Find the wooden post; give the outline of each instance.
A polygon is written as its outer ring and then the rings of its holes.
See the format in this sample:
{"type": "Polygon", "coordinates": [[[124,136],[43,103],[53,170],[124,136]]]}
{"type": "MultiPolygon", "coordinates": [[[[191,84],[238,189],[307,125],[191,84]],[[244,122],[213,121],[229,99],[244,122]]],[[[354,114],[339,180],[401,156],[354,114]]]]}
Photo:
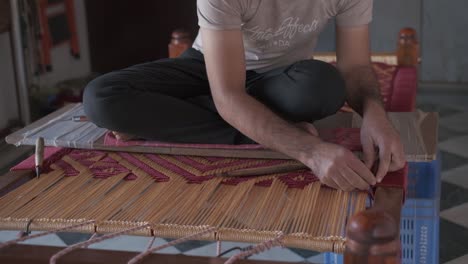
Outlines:
{"type": "Polygon", "coordinates": [[[169,46],[169,58],[175,58],[179,56],[186,50],[191,47],[192,43],[192,40],[189,32],[184,30],[178,29],[180,30],[175,30],[172,34],[171,41],[168,46],[169,46]]]}
{"type": "Polygon", "coordinates": [[[401,245],[399,237],[399,224],[403,194],[403,190],[395,188],[378,188],[376,192],[375,203],[371,209],[361,212],[353,216],[348,223],[347,232],[347,239],[344,260],[345,264],[401,264],[401,245]]]}
{"type": "Polygon", "coordinates": [[[420,52],[419,43],[416,37],[416,30],[409,28],[402,28],[399,33],[399,37],[397,53],[398,65],[401,66],[417,66],[419,63],[420,52]]]}

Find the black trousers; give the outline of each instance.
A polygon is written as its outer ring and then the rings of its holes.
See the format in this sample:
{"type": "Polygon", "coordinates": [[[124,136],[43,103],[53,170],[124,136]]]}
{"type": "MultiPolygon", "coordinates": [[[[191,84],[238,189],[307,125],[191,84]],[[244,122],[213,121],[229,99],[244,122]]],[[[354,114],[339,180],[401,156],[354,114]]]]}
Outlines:
{"type": "MultiPolygon", "coordinates": [[[[173,59],[165,59],[137,65],[103,75],[90,82],[85,89],[83,101],[85,111],[89,119],[99,126],[110,130],[133,135],[145,139],[173,142],[199,143],[236,144],[255,143],[222,119],[216,109],[210,91],[203,54],[196,50],[190,48],[181,57],[173,59]]],[[[339,72],[332,65],[316,60],[304,60],[289,66],[279,68],[263,73],[252,71],[246,71],[246,92],[290,122],[311,122],[333,114],[345,103],[345,83],[339,72]]]]}

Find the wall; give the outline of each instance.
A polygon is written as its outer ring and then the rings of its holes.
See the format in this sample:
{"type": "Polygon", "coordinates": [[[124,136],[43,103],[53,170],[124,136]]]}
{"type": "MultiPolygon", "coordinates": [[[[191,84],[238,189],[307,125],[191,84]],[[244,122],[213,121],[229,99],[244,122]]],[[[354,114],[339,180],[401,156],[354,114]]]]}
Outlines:
{"type": "Polygon", "coordinates": [[[444,1],[436,0],[425,0],[423,3],[423,34],[422,39],[423,43],[422,50],[423,62],[421,70],[421,76],[423,81],[468,83],[468,35],[467,31],[468,23],[468,9],[466,0],[448,0],[444,1]]]}
{"type": "MultiPolygon", "coordinates": [[[[446,1],[434,0],[374,0],[374,16],[371,31],[372,50],[376,52],[386,51],[391,52],[395,50],[399,28],[410,26],[417,29],[421,45],[422,64],[420,70],[420,79],[425,82],[462,83],[468,83],[468,34],[466,34],[466,27],[468,23],[466,0],[450,0],[446,1]]],[[[318,51],[335,51],[334,30],[334,24],[330,23],[319,40],[318,51]]]]}
{"type": "Polygon", "coordinates": [[[0,36],[0,131],[7,126],[9,120],[19,119],[19,113],[17,105],[17,99],[15,82],[15,78],[13,68],[13,63],[11,51],[10,40],[10,33],[2,33],[0,36]]]}
{"type": "MultiPolygon", "coordinates": [[[[371,26],[371,38],[372,50],[375,52],[386,52],[393,51],[396,49],[399,30],[404,27],[413,27],[420,33],[420,14],[421,0],[394,0],[390,1],[386,0],[374,0],[374,9],[373,20],[371,26]]],[[[323,32],[319,41],[318,48],[319,51],[335,51],[335,26],[333,21],[331,21],[323,32]]]]}
{"type": "Polygon", "coordinates": [[[196,7],[196,1],[179,0],[163,1],[146,0],[136,3],[130,0],[86,0],[86,12],[88,19],[88,34],[91,52],[91,67],[94,72],[103,73],[124,68],[133,65],[168,57],[168,44],[173,30],[180,28],[184,28],[195,35],[198,29],[196,7]]]}

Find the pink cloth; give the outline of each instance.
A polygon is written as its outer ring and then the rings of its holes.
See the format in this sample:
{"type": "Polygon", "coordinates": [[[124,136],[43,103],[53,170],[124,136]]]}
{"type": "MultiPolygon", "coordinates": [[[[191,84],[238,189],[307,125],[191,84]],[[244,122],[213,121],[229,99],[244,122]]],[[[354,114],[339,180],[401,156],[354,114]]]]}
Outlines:
{"type": "MultiPolygon", "coordinates": [[[[180,155],[171,156],[176,162],[170,161],[157,154],[139,154],[124,152],[113,152],[134,166],[145,172],[157,182],[163,182],[171,179],[164,171],[170,171],[182,176],[189,183],[198,184],[216,177],[215,172],[220,169],[241,167],[248,168],[268,167],[288,162],[287,160],[275,159],[259,160],[253,164],[251,159],[235,159],[216,157],[195,157],[180,155]],[[140,159],[141,155],[165,170],[158,171],[140,159]],[[193,170],[198,171],[194,174],[193,170]]],[[[134,180],[138,178],[133,172],[109,156],[109,152],[104,151],[46,147],[45,152],[45,158],[42,171],[46,173],[56,168],[63,170],[65,176],[76,176],[80,173],[71,163],[61,158],[66,155],[70,159],[88,168],[92,173],[94,178],[104,179],[118,175],[125,175],[124,180],[134,180]]],[[[352,150],[360,150],[359,129],[348,129],[332,129],[324,137],[330,141],[340,144],[352,150]]],[[[310,170],[300,170],[279,176],[280,180],[290,188],[303,188],[309,184],[319,180],[310,170]]],[[[399,171],[389,173],[379,186],[385,186],[406,188],[407,167],[399,171]]],[[[35,168],[34,155],[12,168],[12,170],[29,170],[35,168]]],[[[235,177],[223,179],[223,184],[236,185],[254,177],[235,177]]],[[[257,185],[267,187],[272,184],[272,179],[267,179],[257,183],[257,185]]],[[[376,163],[374,170],[378,167],[376,163]]]]}

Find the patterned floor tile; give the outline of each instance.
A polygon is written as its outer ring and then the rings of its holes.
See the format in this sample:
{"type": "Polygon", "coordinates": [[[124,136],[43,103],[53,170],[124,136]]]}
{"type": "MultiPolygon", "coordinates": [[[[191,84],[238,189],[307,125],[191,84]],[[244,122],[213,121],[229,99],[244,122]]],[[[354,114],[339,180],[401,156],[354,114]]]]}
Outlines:
{"type": "MultiPolygon", "coordinates": [[[[32,239],[31,239],[21,243],[25,244],[34,245],[55,246],[60,247],[64,247],[67,245],[55,234],[51,234],[49,235],[32,239]]],[[[19,231],[0,231],[0,242],[3,242],[11,240],[18,238],[18,235],[19,231]]],[[[42,232],[33,232],[30,234],[36,234],[42,232]]]]}
{"type": "Polygon", "coordinates": [[[433,103],[424,103],[416,105],[419,110],[420,109],[425,112],[438,112],[440,117],[443,117],[452,115],[460,112],[460,109],[458,109],[433,103]]]}
{"type": "Polygon", "coordinates": [[[18,231],[0,231],[0,242],[3,242],[11,240],[18,238],[18,231]]]}
{"type": "Polygon", "coordinates": [[[449,94],[442,92],[424,92],[418,94],[417,101],[418,106],[426,104],[432,104],[452,108],[459,109],[462,111],[468,111],[468,107],[466,103],[468,101],[468,97],[467,93],[449,94]]]}
{"type": "Polygon", "coordinates": [[[440,222],[440,263],[444,263],[458,258],[468,254],[468,245],[467,241],[468,235],[468,229],[456,224],[446,220],[442,218],[440,222]]]}
{"type": "MultiPolygon", "coordinates": [[[[304,262],[305,259],[287,248],[276,247],[269,250],[256,255],[250,257],[249,259],[259,260],[276,261],[299,262],[304,262]]],[[[216,256],[216,243],[210,243],[210,244],[197,248],[187,251],[183,253],[184,255],[201,256],[216,256]]],[[[252,244],[247,243],[229,242],[222,242],[222,252],[229,249],[234,248],[244,248],[252,244]]],[[[237,249],[223,256],[224,257],[229,257],[240,252],[238,249],[237,249]]]]}
{"type": "MultiPolygon", "coordinates": [[[[203,256],[208,256],[212,257],[217,255],[217,244],[213,242],[210,242],[210,243],[200,247],[192,249],[188,251],[183,252],[184,255],[203,256]]],[[[240,252],[240,249],[252,245],[248,243],[232,242],[222,242],[221,245],[221,253],[226,253],[222,255],[224,256],[222,257],[229,257],[240,252]]]]}
{"type": "Polygon", "coordinates": [[[467,264],[468,262],[468,254],[466,255],[465,255],[456,259],[450,261],[443,264],[467,264]]]}
{"type": "Polygon", "coordinates": [[[288,248],[292,251],[300,256],[304,258],[309,258],[320,254],[320,252],[313,251],[309,250],[294,248],[288,248]]]}
{"type": "Polygon", "coordinates": [[[310,257],[306,259],[306,263],[316,264],[320,264],[324,263],[324,256],[325,254],[323,253],[321,253],[312,257],[310,257]]]}
{"type": "Polygon", "coordinates": [[[304,258],[298,255],[289,249],[287,248],[272,248],[272,249],[250,257],[250,259],[257,260],[275,261],[300,262],[304,262],[305,260],[304,258]]]}
{"type": "Polygon", "coordinates": [[[61,233],[57,233],[57,236],[61,238],[67,245],[71,245],[88,240],[92,235],[90,234],[79,233],[73,232],[59,232],[61,233]]]}
{"type": "MultiPolygon", "coordinates": [[[[188,241],[174,246],[182,253],[184,253],[191,250],[206,246],[206,245],[213,244],[213,242],[203,241],[198,241],[194,240],[196,241],[188,241]]],[[[169,242],[175,239],[164,239],[169,242]]]]}
{"type": "Polygon", "coordinates": [[[466,228],[468,228],[468,213],[467,215],[468,209],[468,203],[465,203],[458,206],[453,207],[443,211],[441,211],[440,216],[445,219],[465,227],[466,228]]]}
{"type": "Polygon", "coordinates": [[[459,167],[446,171],[442,173],[442,180],[453,184],[461,186],[467,189],[468,189],[468,165],[464,165],[464,166],[459,167]]]}
{"type": "Polygon", "coordinates": [[[467,123],[468,117],[468,112],[463,112],[461,113],[460,113],[441,118],[440,121],[440,125],[446,127],[455,131],[464,132],[468,132],[468,121],[467,123]]]}
{"type": "Polygon", "coordinates": [[[441,157],[442,171],[445,171],[458,167],[468,164],[468,158],[463,157],[449,152],[444,151],[440,151],[441,157]]]}
{"type": "Polygon", "coordinates": [[[441,192],[440,209],[441,211],[460,205],[468,202],[468,189],[466,189],[457,185],[445,182],[441,182],[441,192]]]}
{"type": "Polygon", "coordinates": [[[444,142],[444,141],[452,139],[466,135],[466,133],[459,132],[453,131],[449,129],[442,126],[439,126],[438,133],[438,138],[439,142],[444,142]]]}
{"type": "MultiPolygon", "coordinates": [[[[444,151],[449,152],[453,154],[455,154],[459,156],[466,157],[468,162],[468,135],[464,135],[464,136],[453,138],[445,141],[439,144],[439,148],[444,151]]],[[[467,122],[465,123],[468,123],[468,119],[467,122]]]]}
{"type": "MultiPolygon", "coordinates": [[[[133,236],[122,236],[110,240],[106,240],[102,242],[92,245],[88,248],[111,250],[127,251],[136,252],[141,252],[146,249],[151,239],[151,238],[147,237],[133,236]]],[[[170,247],[157,252],[157,253],[170,254],[178,254],[181,252],[174,247],[170,247]]],[[[162,245],[167,243],[167,241],[157,237],[152,246],[157,246],[162,245]]]]}

